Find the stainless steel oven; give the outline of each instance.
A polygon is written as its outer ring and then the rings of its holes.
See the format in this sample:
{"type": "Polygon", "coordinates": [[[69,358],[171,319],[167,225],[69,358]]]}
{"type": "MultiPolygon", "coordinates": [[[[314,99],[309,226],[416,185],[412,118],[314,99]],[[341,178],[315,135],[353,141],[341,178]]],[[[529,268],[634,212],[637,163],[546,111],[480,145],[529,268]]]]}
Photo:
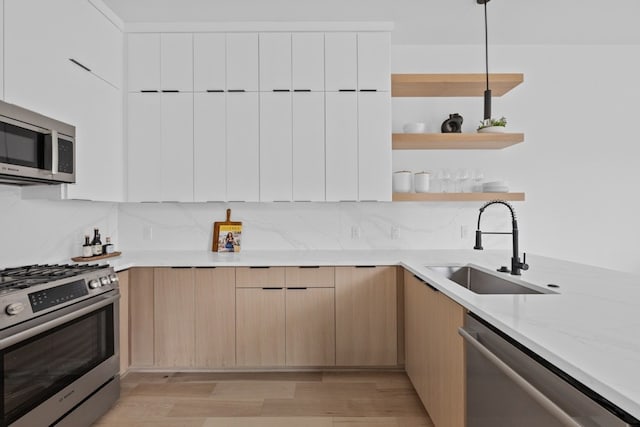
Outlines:
{"type": "MultiPolygon", "coordinates": [[[[1,293],[6,289],[0,288],[0,302],[4,311],[0,317],[0,321],[15,323],[0,332],[0,362],[3,374],[0,386],[3,395],[0,426],[89,426],[119,398],[119,292],[115,272],[95,265],[92,271],[79,272],[71,277],[41,282],[37,279],[21,280],[23,288],[18,292],[1,293]]],[[[8,283],[16,283],[15,273],[8,273],[8,283]]]]}

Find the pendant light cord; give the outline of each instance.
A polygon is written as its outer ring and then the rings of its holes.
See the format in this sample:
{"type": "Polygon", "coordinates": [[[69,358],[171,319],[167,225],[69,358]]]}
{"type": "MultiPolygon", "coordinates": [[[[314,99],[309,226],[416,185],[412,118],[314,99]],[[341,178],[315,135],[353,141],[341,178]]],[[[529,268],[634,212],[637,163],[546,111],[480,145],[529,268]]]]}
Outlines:
{"type": "Polygon", "coordinates": [[[486,78],[486,89],[489,90],[489,79],[488,58],[488,33],[487,12],[487,4],[488,0],[484,2],[484,9],[485,31],[485,56],[486,78]]]}

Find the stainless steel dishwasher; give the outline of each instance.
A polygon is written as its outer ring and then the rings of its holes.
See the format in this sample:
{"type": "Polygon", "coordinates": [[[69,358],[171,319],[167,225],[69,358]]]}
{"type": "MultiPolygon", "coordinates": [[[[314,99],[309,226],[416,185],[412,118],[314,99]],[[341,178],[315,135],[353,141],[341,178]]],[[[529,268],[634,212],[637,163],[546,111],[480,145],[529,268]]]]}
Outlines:
{"type": "Polygon", "coordinates": [[[595,427],[622,426],[640,426],[639,421],[530,351],[472,313],[465,316],[465,326],[458,331],[465,341],[467,387],[466,396],[467,427],[537,427],[572,426],[595,427]]]}

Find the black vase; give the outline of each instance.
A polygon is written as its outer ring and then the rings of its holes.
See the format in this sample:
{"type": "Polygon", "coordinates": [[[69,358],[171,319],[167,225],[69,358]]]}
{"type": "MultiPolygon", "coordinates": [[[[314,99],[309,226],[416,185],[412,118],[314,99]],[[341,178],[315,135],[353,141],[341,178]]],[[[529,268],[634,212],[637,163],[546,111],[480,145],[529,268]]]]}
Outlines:
{"type": "Polygon", "coordinates": [[[441,133],[461,133],[461,128],[463,121],[463,117],[457,113],[449,114],[449,118],[444,121],[441,126],[441,133]]]}

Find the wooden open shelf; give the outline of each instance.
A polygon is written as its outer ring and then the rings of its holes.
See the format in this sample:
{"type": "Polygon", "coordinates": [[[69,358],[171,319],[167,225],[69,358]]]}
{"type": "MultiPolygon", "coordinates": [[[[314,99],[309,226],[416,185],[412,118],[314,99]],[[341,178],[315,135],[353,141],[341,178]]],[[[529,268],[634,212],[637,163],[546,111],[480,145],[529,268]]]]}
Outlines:
{"type": "Polygon", "coordinates": [[[524,133],[397,133],[392,135],[392,148],[395,150],[424,150],[447,149],[502,149],[520,143],[524,141],[524,133]]]}
{"type": "Polygon", "coordinates": [[[432,202],[441,201],[446,202],[450,201],[455,202],[468,202],[497,200],[514,201],[525,201],[525,193],[393,193],[392,197],[392,201],[425,201],[432,202]]]}
{"type": "MultiPolygon", "coordinates": [[[[483,96],[486,85],[485,74],[479,73],[477,74],[392,74],[392,97],[468,97],[483,96]]],[[[505,94],[515,87],[522,83],[524,78],[522,73],[496,73],[489,75],[489,84],[493,97],[498,97],[505,94]]]]}

